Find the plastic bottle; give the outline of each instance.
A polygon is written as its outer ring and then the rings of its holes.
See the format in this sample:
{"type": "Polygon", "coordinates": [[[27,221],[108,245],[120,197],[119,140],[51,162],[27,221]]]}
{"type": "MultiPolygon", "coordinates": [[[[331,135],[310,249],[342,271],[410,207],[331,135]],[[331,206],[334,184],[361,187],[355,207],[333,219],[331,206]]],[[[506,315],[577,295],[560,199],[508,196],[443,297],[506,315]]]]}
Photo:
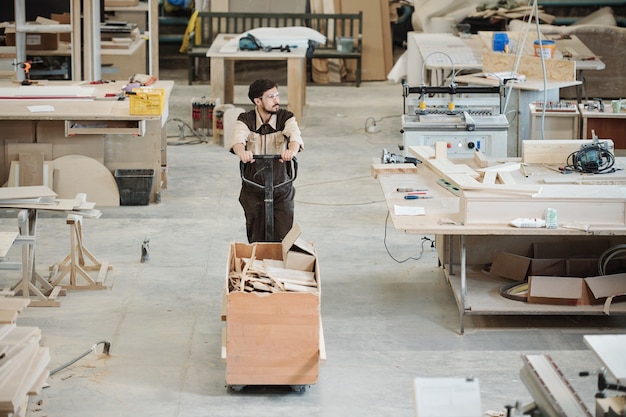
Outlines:
{"type": "Polygon", "coordinates": [[[546,221],[542,219],[534,218],[517,218],[519,219],[512,220],[510,224],[515,227],[522,228],[541,228],[546,226],[546,221]]]}

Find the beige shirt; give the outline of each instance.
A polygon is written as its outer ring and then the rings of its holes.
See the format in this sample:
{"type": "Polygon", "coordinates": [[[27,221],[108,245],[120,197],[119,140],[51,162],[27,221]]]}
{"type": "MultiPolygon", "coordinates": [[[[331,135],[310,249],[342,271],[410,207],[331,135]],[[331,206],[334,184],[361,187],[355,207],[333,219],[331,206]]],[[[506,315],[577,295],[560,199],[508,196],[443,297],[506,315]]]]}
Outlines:
{"type": "MultiPolygon", "coordinates": [[[[246,124],[241,121],[237,120],[235,124],[233,134],[230,139],[229,144],[229,149],[232,150],[233,146],[238,143],[242,143],[247,149],[255,154],[263,154],[272,155],[281,154],[291,140],[299,143],[300,147],[300,151],[304,149],[301,133],[294,116],[285,121],[284,130],[270,133],[264,135],[251,130],[246,124]]],[[[271,116],[268,124],[276,131],[277,126],[277,114],[271,116]]],[[[263,125],[263,123],[258,113],[255,109],[256,119],[256,131],[263,125]]]]}

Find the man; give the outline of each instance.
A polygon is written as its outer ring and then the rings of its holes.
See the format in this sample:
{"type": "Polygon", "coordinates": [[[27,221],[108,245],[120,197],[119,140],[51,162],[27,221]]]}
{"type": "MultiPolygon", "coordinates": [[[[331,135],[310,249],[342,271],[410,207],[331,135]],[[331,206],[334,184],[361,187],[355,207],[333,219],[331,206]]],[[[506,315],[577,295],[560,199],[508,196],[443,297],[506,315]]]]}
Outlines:
{"type": "MultiPolygon", "coordinates": [[[[273,160],[273,184],[277,185],[286,181],[290,176],[291,161],[303,147],[301,133],[293,113],[280,107],[278,87],[276,81],[261,79],[253,82],[249,87],[248,96],[256,108],[241,114],[234,126],[234,133],[230,139],[229,148],[244,164],[244,178],[263,186],[258,188],[243,181],[239,199],[245,213],[248,243],[265,241],[265,214],[264,187],[265,183],[264,162],[254,160],[254,155],[280,155],[280,159],[273,160]]],[[[295,188],[290,184],[274,189],[274,241],[280,242],[293,226],[295,188]]]]}

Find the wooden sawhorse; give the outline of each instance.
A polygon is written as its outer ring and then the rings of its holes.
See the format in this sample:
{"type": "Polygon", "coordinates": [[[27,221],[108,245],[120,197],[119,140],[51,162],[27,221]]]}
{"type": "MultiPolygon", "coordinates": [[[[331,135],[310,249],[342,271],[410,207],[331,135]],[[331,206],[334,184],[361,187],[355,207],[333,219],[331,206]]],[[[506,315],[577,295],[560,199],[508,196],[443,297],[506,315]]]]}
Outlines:
{"type": "Polygon", "coordinates": [[[66,224],[70,225],[70,252],[61,262],[50,267],[53,271],[54,277],[50,281],[52,286],[60,286],[65,289],[77,290],[92,289],[98,290],[107,288],[104,282],[108,270],[113,268],[106,262],[101,262],[83,245],[82,230],[82,216],[75,214],[68,214],[66,220],[66,224]],[[91,278],[87,271],[99,271],[96,279],[91,278]],[[61,282],[69,273],[69,284],[62,284],[61,282]],[[85,284],[78,284],[78,277],[87,283],[85,284]],[[91,264],[87,265],[84,258],[90,259],[91,264]]]}

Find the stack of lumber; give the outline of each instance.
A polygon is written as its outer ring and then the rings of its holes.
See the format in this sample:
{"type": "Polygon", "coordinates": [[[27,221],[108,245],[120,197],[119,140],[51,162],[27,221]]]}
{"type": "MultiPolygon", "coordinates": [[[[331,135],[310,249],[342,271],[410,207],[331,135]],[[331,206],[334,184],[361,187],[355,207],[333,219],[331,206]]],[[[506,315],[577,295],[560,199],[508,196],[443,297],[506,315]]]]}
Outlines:
{"type": "Polygon", "coordinates": [[[21,327],[16,325],[16,320],[20,312],[29,304],[30,300],[13,298],[0,298],[0,417],[19,416],[25,415],[29,396],[39,394],[49,374],[48,367],[50,357],[48,348],[40,346],[41,333],[38,327],[21,327]]]}
{"type": "Polygon", "coordinates": [[[78,194],[72,199],[58,199],[56,193],[47,186],[21,186],[17,187],[0,187],[0,207],[5,208],[28,209],[35,209],[56,211],[60,211],[68,213],[79,214],[85,217],[100,218],[101,212],[95,208],[95,203],[86,201],[86,196],[83,194],[78,194]]]}
{"type": "Polygon", "coordinates": [[[251,259],[239,259],[238,262],[241,266],[230,272],[229,277],[229,291],[256,292],[276,293],[279,292],[303,292],[318,293],[317,283],[313,272],[285,268],[283,261],[269,259],[259,260],[251,259]]]}
{"type": "MultiPolygon", "coordinates": [[[[477,11],[469,15],[468,17],[473,18],[490,19],[492,20],[497,19],[504,20],[519,19],[524,20],[533,15],[534,12],[532,6],[524,5],[517,7],[501,7],[498,5],[493,5],[493,7],[477,7],[477,11]]],[[[538,15],[541,22],[550,24],[555,20],[555,16],[545,13],[541,7],[539,6],[538,15]]]]}

